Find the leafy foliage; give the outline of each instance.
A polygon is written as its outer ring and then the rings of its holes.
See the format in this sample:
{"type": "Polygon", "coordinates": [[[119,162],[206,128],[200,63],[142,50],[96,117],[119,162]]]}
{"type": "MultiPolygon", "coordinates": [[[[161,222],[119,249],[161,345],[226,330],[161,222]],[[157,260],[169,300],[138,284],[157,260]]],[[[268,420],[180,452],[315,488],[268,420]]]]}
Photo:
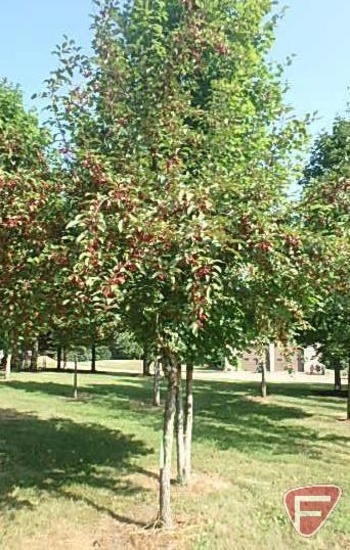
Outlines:
{"type": "Polygon", "coordinates": [[[271,1],[183,2],[178,0],[128,3],[123,8],[114,0],[96,1],[99,10],[94,20],[93,56],[87,58],[71,40],[57,50],[61,63],[56,73],[48,82],[48,93],[52,98],[53,123],[60,131],[63,145],[62,160],[71,178],[66,193],[75,217],[67,226],[66,238],[75,255],[74,273],[70,277],[79,301],[91,300],[98,312],[116,311],[139,340],[144,335],[157,346],[171,345],[181,354],[198,356],[206,346],[224,347],[233,341],[240,347],[259,333],[282,338],[294,325],[302,322],[303,308],[309,299],[308,278],[299,265],[308,258],[299,237],[285,222],[288,210],[286,192],[294,171],[294,154],[306,139],[305,125],[289,114],[283,104],[279,67],[274,68],[265,59],[273,41],[276,16],[268,17],[272,7],[271,1]],[[296,303],[296,287],[301,298],[296,303]]]}
{"type": "Polygon", "coordinates": [[[335,359],[348,362],[350,339],[348,324],[350,310],[349,293],[349,260],[350,202],[349,198],[350,180],[349,168],[350,122],[346,119],[337,118],[334,123],[332,132],[321,134],[317,140],[302,182],[304,186],[302,200],[305,224],[319,239],[319,245],[314,251],[314,257],[318,266],[323,264],[323,272],[315,284],[321,284],[322,279],[326,282],[327,296],[323,309],[315,313],[311,320],[312,330],[302,336],[309,343],[319,343],[325,360],[331,366],[335,359]]]}
{"type": "Polygon", "coordinates": [[[143,350],[141,346],[137,343],[134,336],[130,331],[125,330],[117,333],[113,339],[111,346],[111,359],[141,359],[143,354],[143,350]]]}
{"type": "Polygon", "coordinates": [[[45,163],[44,151],[49,143],[49,136],[48,132],[39,126],[37,118],[34,113],[25,111],[23,107],[23,99],[20,89],[12,86],[7,81],[0,81],[0,169],[5,172],[12,173],[20,169],[25,170],[42,167],[45,163]]]}
{"type": "Polygon", "coordinates": [[[60,199],[60,182],[58,178],[54,181],[50,172],[45,152],[49,139],[48,131],[41,129],[35,114],[25,112],[20,91],[4,82],[0,85],[0,254],[0,298],[3,312],[1,330],[6,346],[18,339],[26,340],[34,338],[36,333],[44,326],[48,316],[48,296],[51,290],[47,284],[50,267],[46,262],[39,268],[35,265],[38,257],[55,235],[58,221],[55,215],[58,214],[60,199]]]}

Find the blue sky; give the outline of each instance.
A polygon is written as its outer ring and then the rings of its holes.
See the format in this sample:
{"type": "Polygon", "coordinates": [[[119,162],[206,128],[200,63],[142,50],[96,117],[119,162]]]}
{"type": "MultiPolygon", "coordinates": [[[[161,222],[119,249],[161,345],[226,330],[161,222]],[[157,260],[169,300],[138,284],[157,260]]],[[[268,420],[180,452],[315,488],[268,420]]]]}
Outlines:
{"type": "MultiPolygon", "coordinates": [[[[298,114],[319,111],[319,120],[313,124],[312,130],[315,134],[324,127],[329,128],[335,115],[339,113],[344,113],[350,94],[347,89],[350,84],[350,34],[348,29],[350,18],[350,0],[289,0],[289,8],[278,30],[276,44],[273,51],[273,57],[278,60],[283,60],[287,55],[296,54],[292,67],[288,68],[286,77],[292,86],[287,98],[298,114]]],[[[31,94],[41,90],[43,81],[55,66],[55,58],[50,53],[65,33],[75,38],[85,47],[89,44],[89,14],[92,4],[90,0],[1,0],[0,25],[0,76],[5,76],[14,83],[19,83],[23,89],[29,106],[31,94]]]]}

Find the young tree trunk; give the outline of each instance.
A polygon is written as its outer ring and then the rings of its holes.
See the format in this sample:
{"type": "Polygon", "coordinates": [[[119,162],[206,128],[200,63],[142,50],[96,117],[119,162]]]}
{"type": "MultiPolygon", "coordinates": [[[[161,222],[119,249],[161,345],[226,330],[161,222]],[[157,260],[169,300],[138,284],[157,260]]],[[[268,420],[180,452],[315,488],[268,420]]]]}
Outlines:
{"type": "Polygon", "coordinates": [[[143,375],[146,376],[151,376],[150,367],[149,355],[148,348],[147,346],[144,346],[144,350],[142,359],[143,361],[143,375]]]}
{"type": "Polygon", "coordinates": [[[20,354],[19,350],[17,346],[14,346],[13,349],[10,360],[10,367],[12,371],[15,370],[20,370],[20,365],[21,361],[20,354]]]}
{"type": "Polygon", "coordinates": [[[21,350],[21,351],[18,352],[18,357],[16,366],[16,370],[20,373],[23,369],[24,371],[26,366],[25,360],[26,356],[26,352],[21,350]]]}
{"type": "Polygon", "coordinates": [[[350,362],[349,360],[348,371],[348,387],[347,404],[347,420],[350,420],[350,362]]]}
{"type": "Polygon", "coordinates": [[[31,371],[37,371],[38,369],[38,363],[39,347],[39,343],[37,339],[31,349],[30,372],[31,371]]]}
{"type": "Polygon", "coordinates": [[[0,362],[0,367],[5,371],[8,359],[8,355],[7,352],[4,352],[4,354],[0,362]]]}
{"type": "Polygon", "coordinates": [[[185,483],[189,482],[191,475],[191,453],[192,441],[193,419],[193,364],[189,362],[186,366],[186,391],[185,414],[185,460],[184,473],[185,483]]]}
{"type": "Polygon", "coordinates": [[[176,365],[171,357],[169,362],[165,360],[165,370],[168,381],[168,386],[165,407],[163,435],[160,465],[159,488],[159,525],[170,529],[173,524],[172,520],[171,503],[171,465],[172,451],[174,432],[174,425],[176,406],[177,380],[176,365]]]}
{"type": "Polygon", "coordinates": [[[23,355],[22,366],[23,370],[29,370],[30,368],[30,360],[29,355],[27,350],[26,350],[23,355]]]}
{"type": "Polygon", "coordinates": [[[94,373],[96,372],[96,346],[95,341],[92,345],[91,350],[91,372],[94,373]]]}
{"type": "Polygon", "coordinates": [[[157,359],[155,362],[154,370],[153,387],[153,405],[157,407],[161,406],[160,405],[160,397],[161,375],[161,365],[159,360],[157,359]]]}
{"type": "Polygon", "coordinates": [[[266,372],[266,365],[265,361],[262,361],[261,364],[261,396],[262,398],[266,398],[267,394],[266,372]]]}
{"type": "Polygon", "coordinates": [[[59,346],[57,348],[57,370],[61,370],[62,366],[62,348],[63,347],[59,346]]]}
{"type": "Polygon", "coordinates": [[[341,368],[340,361],[337,357],[334,362],[334,391],[336,392],[340,392],[341,390],[341,368]]]}
{"type": "Polygon", "coordinates": [[[73,391],[74,399],[76,399],[78,398],[78,366],[77,359],[75,356],[74,361],[74,370],[73,385],[74,393],[73,391]]]}
{"type": "Polygon", "coordinates": [[[184,434],[184,413],[183,406],[182,387],[182,383],[181,362],[178,363],[177,370],[177,377],[176,400],[176,412],[175,423],[176,437],[177,459],[177,482],[180,484],[184,484],[185,478],[185,457],[184,434]]]}
{"type": "Polygon", "coordinates": [[[11,374],[11,362],[12,364],[11,358],[11,354],[6,354],[5,356],[7,359],[5,365],[5,380],[8,381],[10,380],[11,374]]]}
{"type": "Polygon", "coordinates": [[[64,347],[63,350],[63,369],[66,369],[67,367],[67,348],[64,347]]]}

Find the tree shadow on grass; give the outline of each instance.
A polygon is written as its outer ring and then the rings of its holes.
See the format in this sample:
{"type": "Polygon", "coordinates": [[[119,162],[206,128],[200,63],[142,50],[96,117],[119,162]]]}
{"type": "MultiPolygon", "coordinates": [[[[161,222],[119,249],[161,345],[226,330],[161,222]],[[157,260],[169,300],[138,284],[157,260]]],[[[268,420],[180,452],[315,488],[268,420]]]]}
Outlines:
{"type": "MultiPolygon", "coordinates": [[[[75,498],[69,491],[69,484],[82,485],[91,489],[106,489],[126,497],[146,490],[133,484],[124,476],[138,470],[132,461],[133,458],[153,452],[141,441],[115,430],[110,430],[99,425],[75,423],[66,418],[42,419],[32,414],[20,413],[11,409],[0,409],[0,505],[6,509],[31,506],[30,502],[22,498],[18,488],[25,489],[33,488],[53,494],[75,498]]],[[[125,523],[134,523],[132,519],[120,516],[92,499],[81,494],[77,499],[84,501],[98,510],[107,513],[116,519],[125,523]]]]}
{"type": "Polygon", "coordinates": [[[338,401],[347,396],[347,392],[345,390],[340,392],[335,392],[332,383],[316,382],[292,382],[279,384],[275,382],[268,383],[268,387],[272,395],[276,395],[297,398],[303,399],[308,398],[321,398],[323,403],[338,401]]]}
{"type": "Polygon", "coordinates": [[[329,416],[329,412],[334,412],[337,410],[341,413],[345,411],[344,402],[347,398],[347,390],[335,391],[332,384],[319,383],[315,382],[299,383],[278,384],[275,382],[268,385],[272,395],[284,397],[296,400],[304,400],[305,405],[321,407],[328,412],[323,416],[329,416]]]}
{"type": "MultiPolygon", "coordinates": [[[[93,377],[112,377],[110,378],[119,377],[124,377],[145,378],[143,373],[136,371],[115,369],[103,370],[103,368],[98,368],[94,371],[88,368],[80,368],[78,367],[77,371],[78,375],[85,375],[93,377]]],[[[59,375],[70,374],[74,374],[75,369],[71,367],[63,368],[60,371],[56,368],[47,368],[36,371],[25,371],[32,374],[51,373],[59,375]]]]}
{"type": "MultiPolygon", "coordinates": [[[[241,452],[263,454],[267,456],[278,455],[302,454],[313,459],[321,459],[323,452],[318,430],[307,425],[305,421],[313,415],[303,409],[306,401],[314,396],[325,409],[334,403],[316,395],[321,390],[322,386],[296,383],[284,384],[270,384],[271,394],[293,398],[292,405],[254,399],[259,393],[259,384],[255,382],[231,382],[195,380],[195,401],[194,441],[211,442],[218,448],[222,450],[234,448],[241,452]]],[[[124,380],[122,384],[87,384],[81,388],[82,394],[95,402],[94,406],[107,408],[113,411],[127,410],[145,425],[157,430],[161,429],[162,411],[151,406],[151,382],[147,380],[136,380],[132,378],[124,380]]],[[[71,395],[71,386],[49,382],[13,381],[11,387],[29,392],[41,392],[56,395],[71,395]]],[[[338,439],[335,435],[332,444],[344,445],[344,438],[338,439]]],[[[165,388],[163,383],[163,398],[165,388]]]]}
{"type": "MultiPolygon", "coordinates": [[[[102,397],[126,400],[138,400],[150,403],[152,379],[126,374],[117,374],[115,383],[97,384],[86,383],[86,378],[78,389],[82,397],[102,397]],[[118,384],[117,378],[123,380],[122,384],[118,384]]],[[[347,396],[347,391],[335,393],[330,387],[320,384],[294,382],[279,384],[275,382],[268,384],[268,393],[272,396],[279,396],[288,397],[295,400],[300,400],[304,399],[316,401],[321,405],[327,406],[334,404],[343,406],[343,401],[347,396]]],[[[244,395],[259,396],[260,391],[258,382],[237,381],[195,380],[194,388],[197,394],[200,389],[208,388],[216,394],[244,395]]],[[[73,384],[45,381],[23,381],[16,379],[9,382],[10,387],[32,393],[37,392],[69,398],[73,395],[73,384]]],[[[163,380],[162,389],[165,393],[166,384],[163,380]]]]}
{"type": "MultiPolygon", "coordinates": [[[[151,380],[138,377],[132,377],[132,381],[128,380],[127,384],[123,382],[119,386],[118,382],[110,384],[87,384],[85,379],[84,383],[78,384],[78,393],[83,397],[106,397],[114,395],[116,399],[127,399],[150,400],[151,396],[151,380]]],[[[6,383],[7,387],[31,393],[41,393],[54,396],[71,398],[73,395],[73,384],[65,383],[51,382],[46,380],[38,381],[29,380],[23,381],[16,379],[6,383]]],[[[129,375],[123,375],[122,379],[128,379],[129,375]]]]}
{"type": "MultiPolygon", "coordinates": [[[[306,396],[308,402],[310,395],[316,395],[321,386],[310,388],[297,384],[283,384],[270,386],[271,394],[292,397],[296,400],[292,405],[256,399],[259,394],[259,383],[229,383],[215,382],[215,387],[206,381],[196,381],[196,417],[195,438],[202,441],[213,440],[218,448],[225,450],[233,448],[249,454],[253,453],[264,454],[267,458],[272,455],[280,455],[301,454],[312,459],[321,459],[324,451],[322,442],[326,441],[326,437],[319,437],[319,431],[306,423],[314,415],[304,409],[306,396]]],[[[338,437],[335,433],[332,438],[332,444],[343,449],[345,443],[350,443],[350,437],[338,437]]],[[[333,404],[319,398],[319,402],[326,409],[333,404]]]]}
{"type": "MultiPolygon", "coordinates": [[[[306,400],[305,405],[311,401],[318,402],[321,406],[327,407],[332,404],[343,405],[343,399],[347,397],[347,391],[335,392],[331,383],[316,382],[295,382],[291,380],[290,382],[279,383],[275,381],[273,382],[268,381],[267,386],[268,396],[280,396],[289,398],[295,400],[306,400]]],[[[230,385],[234,387],[236,392],[256,396],[260,396],[260,383],[256,381],[251,381],[231,380],[227,382],[219,381],[215,381],[215,387],[221,392],[220,388],[226,390],[230,385]]],[[[195,385],[206,384],[208,381],[201,380],[197,380],[195,385]]]]}

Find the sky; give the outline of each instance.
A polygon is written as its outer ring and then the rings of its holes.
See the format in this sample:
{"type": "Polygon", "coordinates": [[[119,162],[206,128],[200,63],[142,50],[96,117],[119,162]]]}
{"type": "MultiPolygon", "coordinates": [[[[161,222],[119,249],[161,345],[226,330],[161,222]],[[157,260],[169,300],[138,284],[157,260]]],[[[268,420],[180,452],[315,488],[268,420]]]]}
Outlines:
{"type": "MultiPolygon", "coordinates": [[[[314,136],[324,128],[329,129],[335,116],[345,113],[347,102],[350,98],[350,34],[348,29],[350,18],[350,0],[285,0],[289,7],[278,28],[275,45],[272,54],[273,60],[282,61],[291,54],[295,54],[293,65],[286,70],[286,78],[291,86],[287,99],[298,115],[318,111],[318,117],[311,127],[314,136]]],[[[92,0],[0,0],[0,77],[7,77],[11,82],[19,84],[23,90],[27,106],[36,104],[29,99],[35,93],[43,90],[43,82],[56,65],[56,58],[50,54],[64,33],[76,39],[78,43],[87,48],[89,44],[89,14],[92,10],[92,0]]]]}

